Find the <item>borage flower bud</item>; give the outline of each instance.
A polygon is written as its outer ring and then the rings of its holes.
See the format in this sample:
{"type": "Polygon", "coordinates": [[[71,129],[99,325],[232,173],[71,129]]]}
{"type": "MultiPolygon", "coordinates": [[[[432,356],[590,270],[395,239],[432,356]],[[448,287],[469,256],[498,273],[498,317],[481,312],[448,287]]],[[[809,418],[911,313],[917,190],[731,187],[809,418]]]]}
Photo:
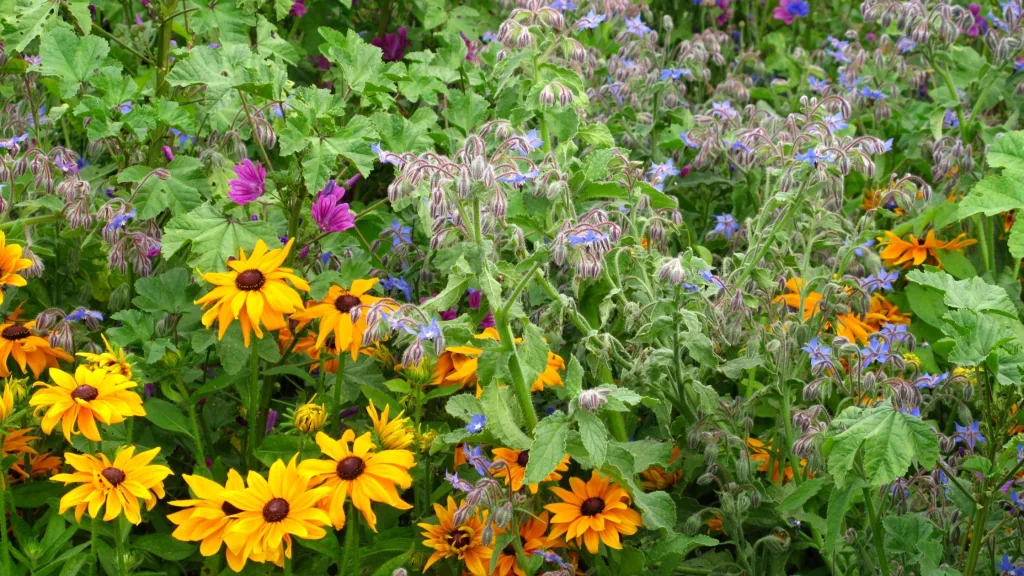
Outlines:
{"type": "Polygon", "coordinates": [[[65,319],[57,323],[53,330],[49,333],[49,342],[51,347],[58,347],[64,350],[74,350],[74,345],[73,330],[69,322],[65,319]]]}
{"type": "Polygon", "coordinates": [[[402,361],[403,366],[412,367],[419,367],[423,360],[423,348],[420,340],[416,339],[405,351],[403,354],[402,361]]]}
{"type": "Polygon", "coordinates": [[[611,393],[611,389],[603,388],[588,389],[581,392],[578,398],[578,404],[581,409],[591,412],[595,412],[607,403],[607,398],[611,393]]]}
{"type": "Polygon", "coordinates": [[[542,90],[539,96],[539,101],[540,105],[545,106],[553,106],[556,98],[552,87],[552,84],[547,84],[542,90]]]}
{"type": "Polygon", "coordinates": [[[453,524],[457,526],[464,525],[473,515],[474,509],[475,507],[468,504],[469,495],[467,495],[467,503],[458,509],[452,517],[453,524]]]}
{"type": "Polygon", "coordinates": [[[152,171],[153,176],[154,176],[160,180],[165,181],[169,180],[172,177],[169,171],[163,168],[158,168],[152,171]]]}
{"type": "Polygon", "coordinates": [[[481,540],[484,546],[490,546],[493,541],[494,537],[494,526],[492,523],[488,523],[488,524],[484,529],[481,534],[481,540]]]}
{"type": "Polygon", "coordinates": [[[513,511],[512,502],[504,502],[494,514],[493,519],[494,524],[503,529],[509,524],[512,519],[513,511]]]}

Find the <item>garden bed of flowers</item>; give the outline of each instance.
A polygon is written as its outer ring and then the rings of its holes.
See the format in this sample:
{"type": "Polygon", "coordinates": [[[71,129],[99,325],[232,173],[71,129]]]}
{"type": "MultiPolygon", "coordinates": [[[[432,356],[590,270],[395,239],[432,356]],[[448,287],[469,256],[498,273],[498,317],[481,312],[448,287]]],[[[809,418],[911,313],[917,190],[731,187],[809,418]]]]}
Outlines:
{"type": "Polygon", "coordinates": [[[0,576],[151,575],[525,576],[740,575],[1024,576],[1024,330],[1020,265],[1024,252],[1024,143],[1024,11],[1017,0],[964,4],[929,0],[0,0],[0,576]]]}

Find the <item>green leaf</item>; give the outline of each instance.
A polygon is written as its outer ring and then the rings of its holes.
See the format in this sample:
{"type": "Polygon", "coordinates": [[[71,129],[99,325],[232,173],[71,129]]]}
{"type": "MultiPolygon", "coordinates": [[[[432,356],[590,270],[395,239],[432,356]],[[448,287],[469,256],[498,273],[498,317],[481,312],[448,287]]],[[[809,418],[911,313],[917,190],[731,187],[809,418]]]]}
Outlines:
{"type": "Polygon", "coordinates": [[[593,413],[581,409],[574,412],[583,444],[595,467],[600,468],[604,464],[608,448],[608,433],[604,423],[593,413]]]}
{"type": "Polygon", "coordinates": [[[450,397],[444,406],[447,413],[468,423],[471,419],[473,415],[483,414],[484,410],[479,400],[472,395],[468,394],[460,394],[450,397]]]}
{"type": "Polygon", "coordinates": [[[615,141],[607,125],[602,123],[594,123],[581,126],[578,131],[578,135],[583,142],[588,145],[597,148],[611,148],[615,146],[615,141]]]}
{"type": "Polygon", "coordinates": [[[512,449],[523,450],[530,448],[532,441],[520,428],[513,418],[506,397],[505,389],[499,388],[497,384],[492,384],[484,388],[481,401],[487,421],[487,430],[505,446],[512,449]]]}
{"type": "Polygon", "coordinates": [[[907,274],[907,279],[911,282],[936,289],[944,293],[944,303],[951,308],[967,308],[978,312],[985,311],[994,312],[1012,318],[1017,318],[1016,309],[1010,300],[1005,290],[999,286],[988,284],[982,279],[977,277],[964,280],[956,280],[948,273],[936,271],[913,270],[907,274]]]}
{"type": "Polygon", "coordinates": [[[216,30],[221,44],[233,43],[240,44],[248,44],[250,40],[248,34],[248,28],[256,24],[256,20],[253,16],[245,14],[236,2],[225,0],[220,0],[215,3],[206,5],[203,10],[198,10],[192,13],[192,26],[194,31],[199,34],[204,34],[216,30]]]}
{"type": "Polygon", "coordinates": [[[959,202],[957,215],[960,220],[979,213],[990,216],[1024,207],[1024,184],[1019,177],[1012,177],[1008,175],[988,175],[976,184],[969,194],[959,202]]]}
{"type": "Polygon", "coordinates": [[[835,486],[831,492],[827,508],[827,530],[825,536],[825,554],[831,557],[842,532],[842,523],[852,503],[853,497],[864,487],[864,482],[856,477],[848,486],[835,486]]]}
{"type": "Polygon", "coordinates": [[[240,247],[248,253],[253,249],[257,240],[263,239],[270,248],[280,247],[280,241],[274,227],[265,220],[237,222],[216,212],[210,204],[205,204],[188,213],[176,216],[167,223],[162,241],[162,255],[168,259],[188,243],[191,247],[188,263],[204,272],[222,270],[226,269],[226,263],[229,257],[238,257],[240,247]]]}
{"type": "Polygon", "coordinates": [[[133,537],[131,543],[133,548],[148,552],[164,560],[175,562],[185,560],[198,551],[197,547],[193,544],[175,539],[170,534],[149,534],[133,537]]]}
{"type": "Polygon", "coordinates": [[[1024,174],[1024,131],[1005,132],[993,141],[986,156],[987,163],[992,167],[1005,169],[1004,174],[1013,177],[1017,183],[1024,174]]]}
{"type": "Polygon", "coordinates": [[[152,338],[155,330],[155,319],[150,315],[145,315],[137,310],[123,310],[111,315],[113,319],[121,322],[121,326],[109,329],[108,334],[114,342],[122,346],[127,346],[132,344],[149,342],[152,338]]]}
{"type": "MultiPolygon", "coordinates": [[[[270,466],[279,459],[287,463],[298,453],[300,440],[298,436],[275,434],[265,437],[254,454],[264,465],[270,466]]],[[[303,448],[302,459],[316,458],[320,452],[316,444],[311,442],[306,442],[303,448]]]]}
{"type": "Polygon", "coordinates": [[[57,501],[70,489],[58,483],[44,482],[28,482],[30,483],[15,484],[10,487],[12,500],[17,508],[42,509],[51,501],[57,501]]]}
{"type": "Polygon", "coordinates": [[[567,419],[559,410],[551,415],[546,417],[539,421],[534,431],[535,438],[532,443],[524,477],[524,484],[535,484],[540,482],[556,469],[558,465],[566,456],[566,443],[568,432],[567,419]]]}
{"type": "Polygon", "coordinates": [[[835,427],[846,425],[850,427],[835,437],[828,459],[828,468],[834,477],[838,487],[844,487],[850,480],[848,475],[853,469],[857,453],[863,448],[864,469],[871,486],[878,487],[906,474],[913,460],[926,469],[933,467],[939,455],[939,443],[930,426],[920,419],[897,411],[887,401],[866,410],[853,407],[845,409],[831,425],[835,427]]]}
{"type": "Polygon", "coordinates": [[[163,399],[152,397],[145,401],[143,407],[146,413],[146,419],[158,427],[169,431],[183,434],[191,438],[191,433],[189,424],[187,418],[180,408],[163,399]]]}
{"type": "MultiPolygon", "coordinates": [[[[408,152],[419,153],[431,148],[433,143],[428,134],[430,126],[435,125],[435,120],[428,123],[415,123],[405,118],[401,115],[379,111],[369,118],[381,138],[383,148],[396,154],[408,152]]],[[[421,108],[416,111],[425,110],[432,113],[428,108],[421,108]]]]}
{"type": "MultiPolygon", "coordinates": [[[[238,44],[226,44],[215,50],[204,45],[196,46],[177,60],[165,80],[172,86],[203,86],[207,103],[215,103],[231,90],[245,86],[250,92],[254,86],[263,86],[266,91],[265,95],[269,97],[272,80],[272,70],[261,57],[254,56],[249,46],[238,44]]],[[[221,5],[229,3],[221,1],[221,5]]]]}
{"type": "Polygon", "coordinates": [[[556,139],[560,142],[565,142],[571,140],[577,133],[579,126],[579,118],[576,112],[573,108],[557,108],[553,109],[545,110],[543,114],[544,120],[548,126],[550,136],[556,139]]]}
{"type": "Polygon", "coordinates": [[[890,554],[903,554],[910,564],[916,563],[927,557],[926,561],[930,561],[932,565],[936,565],[941,558],[942,547],[940,534],[930,522],[920,515],[912,513],[901,516],[888,516],[883,519],[883,525],[887,535],[886,552],[890,554]],[[937,555],[935,545],[938,544],[937,555]]]}
{"type": "MultiPolygon", "coordinates": [[[[576,200],[590,200],[604,198],[624,200],[629,200],[629,193],[620,183],[609,181],[607,182],[592,182],[585,187],[582,193],[576,196],[576,200]]],[[[676,200],[646,183],[639,181],[636,185],[637,190],[648,195],[651,199],[651,206],[656,209],[668,209],[677,207],[676,200]]]]}
{"type": "Polygon", "coordinates": [[[327,41],[319,46],[320,51],[327,59],[341,68],[343,85],[356,93],[361,94],[366,90],[367,83],[388,88],[393,91],[396,87],[385,76],[381,49],[366,42],[352,29],[348,29],[343,37],[339,31],[324,27],[319,27],[318,32],[327,41]]]}
{"type": "Polygon", "coordinates": [[[80,36],[68,29],[58,27],[44,35],[39,48],[40,63],[39,67],[41,75],[59,77],[60,83],[61,97],[67,99],[74,97],[81,85],[92,77],[101,67],[109,51],[109,44],[103,39],[93,35],[80,36]]]}
{"type": "Polygon", "coordinates": [[[636,506],[640,510],[645,528],[652,530],[664,529],[673,530],[676,522],[676,506],[670,495],[663,491],[650,492],[634,491],[633,495],[636,506]]]}
{"type": "Polygon", "coordinates": [[[375,142],[377,134],[367,118],[362,116],[354,116],[342,130],[332,137],[308,137],[309,146],[302,163],[303,174],[308,192],[314,195],[322,189],[334,171],[339,156],[351,161],[363,176],[368,176],[378,156],[371,151],[371,143],[375,142]]]}
{"type": "Polygon", "coordinates": [[[1014,333],[1006,330],[1004,326],[989,319],[984,319],[979,313],[972,310],[961,309],[951,311],[944,317],[947,321],[941,327],[944,333],[953,339],[954,346],[948,357],[949,361],[958,365],[971,367],[980,365],[997,347],[1014,339],[1014,333]]]}
{"type": "MultiPolygon", "coordinates": [[[[201,205],[204,196],[209,190],[206,169],[197,158],[179,155],[165,167],[171,177],[166,181],[151,175],[145,182],[136,194],[135,206],[138,207],[138,217],[144,219],[154,218],[168,209],[172,215],[178,215],[194,209],[201,205]]],[[[136,165],[128,168],[118,175],[118,182],[135,183],[142,181],[152,172],[152,168],[136,165]]]]}
{"type": "Polygon", "coordinates": [[[572,398],[578,397],[582,390],[583,369],[575,355],[570,357],[564,379],[564,384],[567,394],[572,398]]]}
{"type": "Polygon", "coordinates": [[[816,495],[821,489],[825,485],[825,481],[819,478],[806,480],[793,492],[786,497],[779,505],[779,511],[784,514],[791,511],[801,509],[805,503],[816,495]]]}
{"type": "Polygon", "coordinates": [[[1008,248],[1012,256],[1016,259],[1024,259],[1024,219],[1016,219],[1012,227],[1007,242],[1008,248]]]}
{"type": "Polygon", "coordinates": [[[9,2],[4,5],[6,10],[10,10],[11,14],[6,14],[1,18],[8,23],[4,27],[4,42],[12,47],[7,50],[8,54],[19,53],[24,53],[30,43],[56,22],[60,22],[59,11],[60,2],[52,0],[32,0],[25,2],[9,2]]]}
{"type": "Polygon", "coordinates": [[[464,134],[468,134],[486,121],[488,114],[488,99],[471,92],[467,93],[456,89],[451,89],[448,93],[449,106],[442,113],[449,121],[453,125],[459,128],[464,134]]]}

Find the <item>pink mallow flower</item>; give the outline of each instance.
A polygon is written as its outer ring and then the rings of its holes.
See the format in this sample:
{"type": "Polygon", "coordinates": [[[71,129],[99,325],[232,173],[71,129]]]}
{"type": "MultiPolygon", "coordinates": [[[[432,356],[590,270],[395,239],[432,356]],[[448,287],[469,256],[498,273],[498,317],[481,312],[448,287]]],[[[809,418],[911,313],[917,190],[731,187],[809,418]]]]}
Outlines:
{"type": "Polygon", "coordinates": [[[383,61],[388,62],[401,60],[404,56],[404,51],[410,44],[407,38],[407,28],[401,27],[394,33],[389,33],[382,36],[377,36],[372,39],[371,44],[381,49],[383,53],[382,57],[383,61]]]}
{"type": "Polygon", "coordinates": [[[234,166],[234,172],[238,175],[236,179],[229,180],[229,190],[228,195],[236,204],[245,205],[260,198],[265,193],[266,170],[258,163],[254,164],[250,159],[244,159],[241,164],[234,166]]]}
{"type": "Polygon", "coordinates": [[[304,0],[294,0],[290,11],[290,15],[300,18],[304,16],[307,12],[307,8],[304,3],[304,0]]]}
{"type": "Polygon", "coordinates": [[[355,215],[350,211],[349,204],[340,202],[345,193],[345,189],[337,185],[334,180],[330,179],[311,206],[312,217],[319,228],[323,233],[340,232],[355,227],[355,215]]]}

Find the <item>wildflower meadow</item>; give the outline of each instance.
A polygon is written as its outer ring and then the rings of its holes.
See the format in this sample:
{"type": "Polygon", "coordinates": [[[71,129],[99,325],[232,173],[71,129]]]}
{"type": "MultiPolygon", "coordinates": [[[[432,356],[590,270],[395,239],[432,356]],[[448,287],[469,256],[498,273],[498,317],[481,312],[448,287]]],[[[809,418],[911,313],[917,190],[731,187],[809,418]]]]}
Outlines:
{"type": "Polygon", "coordinates": [[[1024,14],[1020,0],[360,0],[0,0],[0,576],[654,576],[1024,576],[1024,211],[1024,14]]]}

